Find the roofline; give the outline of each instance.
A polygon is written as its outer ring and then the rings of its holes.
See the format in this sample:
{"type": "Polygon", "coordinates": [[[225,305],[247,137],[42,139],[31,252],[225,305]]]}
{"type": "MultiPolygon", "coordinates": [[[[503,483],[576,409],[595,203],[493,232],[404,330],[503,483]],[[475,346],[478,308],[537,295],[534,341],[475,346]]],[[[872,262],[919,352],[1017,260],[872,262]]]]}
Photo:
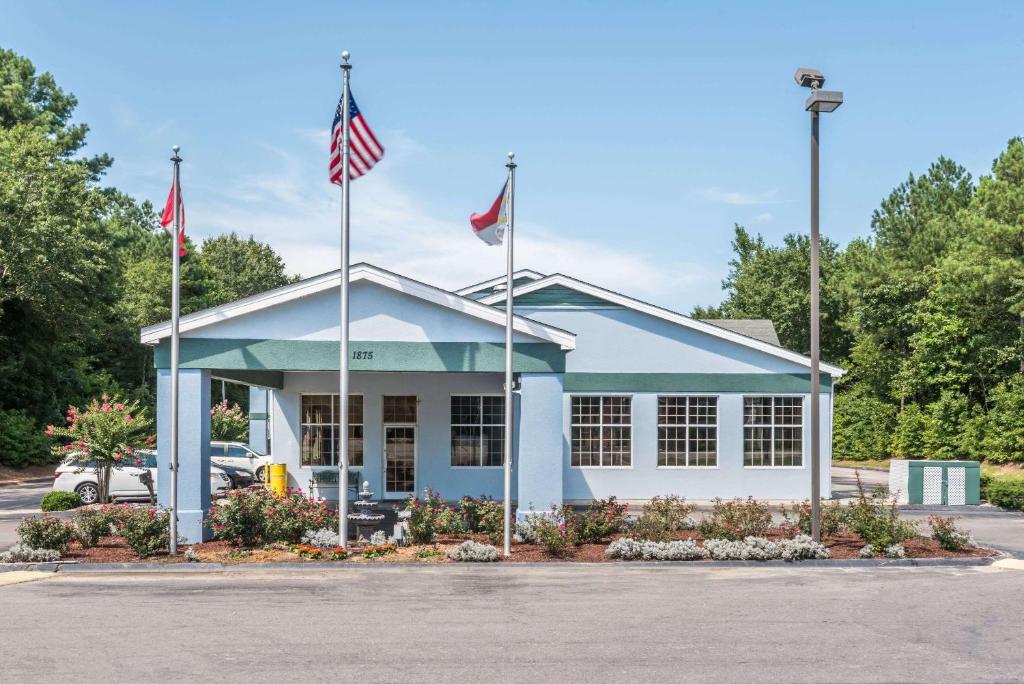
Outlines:
{"type": "MultiPolygon", "coordinates": [[[[810,367],[811,359],[800,353],[687,316],[559,273],[555,273],[538,280],[514,288],[513,296],[529,293],[553,285],[562,285],[611,302],[629,309],[650,315],[657,318],[767,353],[805,366],[810,367]]],[[[834,378],[842,377],[847,372],[836,366],[822,362],[820,368],[834,378]]],[[[479,301],[488,305],[498,303],[505,299],[505,292],[482,297],[479,301]]]]}
{"type": "MultiPolygon", "coordinates": [[[[185,333],[214,323],[232,319],[250,313],[339,287],[340,283],[340,269],[338,269],[252,296],[183,316],[179,320],[179,330],[185,333]]],[[[498,325],[505,325],[505,311],[366,263],[350,265],[350,282],[368,281],[498,325]]],[[[514,316],[513,327],[515,331],[555,344],[566,350],[574,350],[576,335],[569,331],[521,316],[514,316]]],[[[141,328],[140,339],[142,343],[154,345],[171,334],[170,320],[141,328]]]]}
{"type": "MultiPolygon", "coordinates": [[[[488,280],[453,291],[456,295],[465,296],[474,292],[501,284],[507,277],[503,275],[488,280]]],[[[520,277],[529,277],[534,280],[545,278],[544,274],[528,269],[522,269],[517,271],[513,272],[513,280],[520,277]]]]}

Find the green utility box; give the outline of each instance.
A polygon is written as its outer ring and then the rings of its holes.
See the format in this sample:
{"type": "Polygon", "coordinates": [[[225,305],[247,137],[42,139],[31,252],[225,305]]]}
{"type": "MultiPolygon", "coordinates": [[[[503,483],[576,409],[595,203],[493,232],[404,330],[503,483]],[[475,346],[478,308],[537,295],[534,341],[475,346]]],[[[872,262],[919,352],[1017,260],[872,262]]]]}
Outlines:
{"type": "Polygon", "coordinates": [[[890,461],[889,487],[900,504],[953,505],[978,505],[980,501],[980,464],[973,461],[901,460],[890,461]]]}

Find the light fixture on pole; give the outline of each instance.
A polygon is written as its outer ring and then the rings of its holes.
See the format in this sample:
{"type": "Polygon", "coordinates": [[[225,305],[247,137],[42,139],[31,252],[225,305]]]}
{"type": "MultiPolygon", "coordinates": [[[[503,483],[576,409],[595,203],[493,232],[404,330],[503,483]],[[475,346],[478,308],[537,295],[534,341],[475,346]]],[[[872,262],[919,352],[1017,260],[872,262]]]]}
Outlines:
{"type": "Polygon", "coordinates": [[[805,103],[805,110],[811,112],[810,244],[810,314],[811,376],[810,380],[811,426],[811,497],[812,539],[820,542],[821,530],[820,487],[820,458],[820,329],[819,262],[820,258],[819,217],[819,113],[835,111],[843,102],[843,93],[839,91],[825,91],[820,89],[826,80],[823,74],[815,69],[799,68],[793,77],[800,86],[810,88],[811,92],[805,103]]]}

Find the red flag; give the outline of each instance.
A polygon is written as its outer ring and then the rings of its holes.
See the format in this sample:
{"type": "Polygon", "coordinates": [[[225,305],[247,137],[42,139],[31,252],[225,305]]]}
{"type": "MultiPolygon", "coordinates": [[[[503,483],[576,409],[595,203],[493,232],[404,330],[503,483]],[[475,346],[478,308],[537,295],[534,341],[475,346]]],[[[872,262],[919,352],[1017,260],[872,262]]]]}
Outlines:
{"type": "MultiPolygon", "coordinates": [[[[173,202],[174,186],[172,182],[172,187],[169,193],[161,218],[160,222],[163,227],[170,232],[173,232],[174,210],[173,202]]],[[[185,223],[185,216],[181,192],[179,186],[178,193],[178,202],[180,214],[180,226],[178,243],[179,245],[179,256],[186,256],[184,231],[185,223]]]]}

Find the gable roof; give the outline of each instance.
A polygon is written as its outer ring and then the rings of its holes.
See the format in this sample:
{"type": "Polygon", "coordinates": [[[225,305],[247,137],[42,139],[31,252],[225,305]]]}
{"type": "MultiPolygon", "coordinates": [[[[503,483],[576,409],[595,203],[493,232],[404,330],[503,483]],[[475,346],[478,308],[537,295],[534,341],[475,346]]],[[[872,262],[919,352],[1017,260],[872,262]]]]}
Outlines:
{"type": "MultiPolygon", "coordinates": [[[[454,291],[455,294],[469,297],[473,299],[479,299],[483,297],[494,293],[499,290],[504,291],[506,276],[502,275],[482,282],[459,289],[454,291]]],[[[525,283],[543,278],[544,274],[528,269],[521,269],[513,273],[513,288],[522,283],[525,283]]]]}
{"type": "MultiPolygon", "coordinates": [[[[340,269],[238,300],[183,316],[179,320],[179,330],[186,333],[209,325],[340,287],[340,269]]],[[[350,282],[370,282],[503,327],[506,321],[504,311],[456,294],[365,263],[350,266],[349,274],[350,282]]],[[[575,333],[520,316],[514,316],[513,328],[517,332],[559,345],[563,350],[575,349],[575,333]]],[[[142,328],[140,338],[142,343],[155,344],[171,335],[170,320],[142,328]]]]}
{"type": "MultiPolygon", "coordinates": [[[[565,275],[556,273],[514,288],[513,296],[517,297],[555,285],[575,290],[629,309],[744,346],[805,366],[810,367],[810,357],[787,349],[777,344],[763,340],[727,327],[722,321],[708,322],[696,319],[565,275]]],[[[822,371],[836,378],[843,376],[845,371],[839,367],[822,362],[820,366],[822,371]]],[[[491,305],[504,302],[505,293],[496,293],[480,299],[480,302],[491,305]]]]}
{"type": "Polygon", "coordinates": [[[717,326],[777,346],[781,346],[780,342],[772,321],[768,319],[700,319],[702,322],[717,326]]]}

